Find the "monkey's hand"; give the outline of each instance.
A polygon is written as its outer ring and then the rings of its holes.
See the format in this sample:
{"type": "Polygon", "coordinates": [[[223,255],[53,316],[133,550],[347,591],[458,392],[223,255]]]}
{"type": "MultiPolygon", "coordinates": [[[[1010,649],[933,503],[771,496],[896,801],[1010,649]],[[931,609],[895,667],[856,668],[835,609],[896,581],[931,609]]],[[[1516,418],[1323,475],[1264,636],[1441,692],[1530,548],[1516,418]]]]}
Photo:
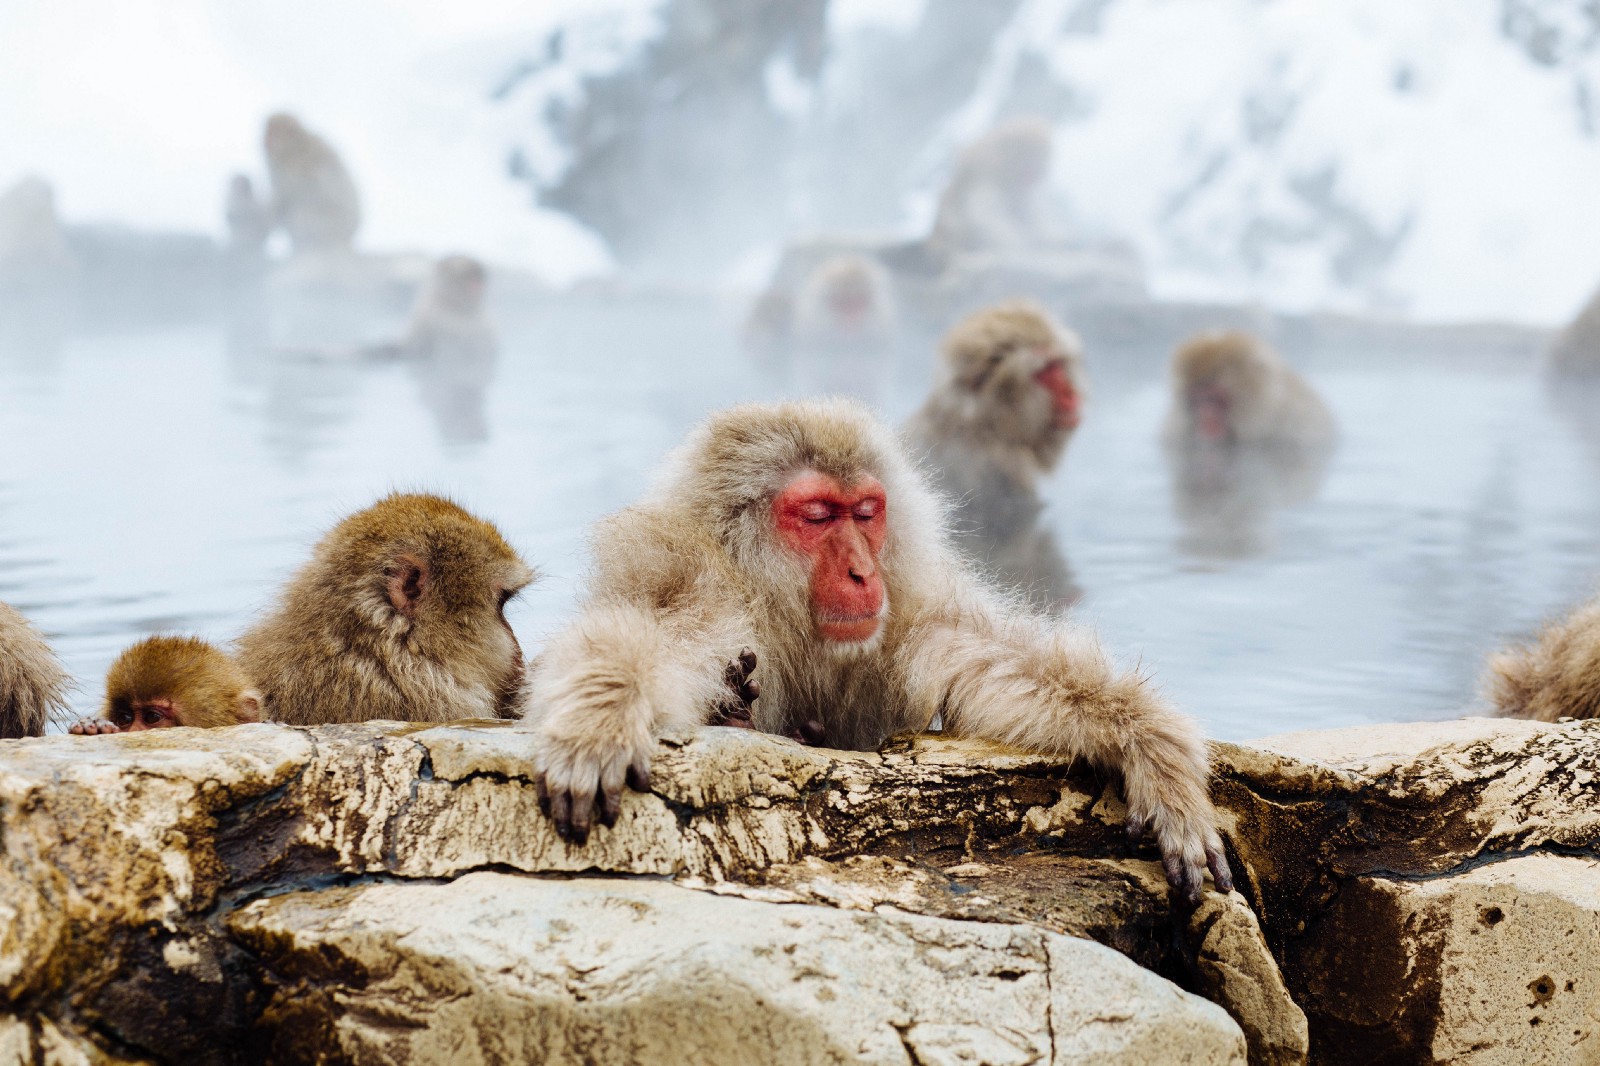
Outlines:
{"type": "Polygon", "coordinates": [[[1204,873],[1209,868],[1217,891],[1227,893],[1233,891],[1233,879],[1220,837],[1212,822],[1208,805],[1205,812],[1186,816],[1169,807],[1161,807],[1153,815],[1131,809],[1125,824],[1129,837],[1136,842],[1152,832],[1161,853],[1167,880],[1180,904],[1190,910],[1198,906],[1202,897],[1204,873]]]}
{"type": "Polygon", "coordinates": [[[623,783],[640,792],[650,790],[650,760],[658,743],[650,729],[599,729],[571,714],[549,718],[541,727],[542,741],[536,763],[536,789],[541,809],[553,820],[559,836],[578,845],[585,844],[596,815],[603,826],[614,826],[620,814],[623,783]]]}
{"type": "Polygon", "coordinates": [[[84,718],[73,722],[69,727],[68,732],[73,735],[87,736],[119,733],[123,731],[119,726],[109,720],[94,718],[84,718]]]}
{"type": "Polygon", "coordinates": [[[757,656],[752,649],[745,647],[737,658],[729,662],[724,674],[724,681],[729,693],[714,706],[707,721],[709,725],[749,729],[754,729],[752,704],[760,695],[760,683],[751,677],[757,663],[757,656]]]}

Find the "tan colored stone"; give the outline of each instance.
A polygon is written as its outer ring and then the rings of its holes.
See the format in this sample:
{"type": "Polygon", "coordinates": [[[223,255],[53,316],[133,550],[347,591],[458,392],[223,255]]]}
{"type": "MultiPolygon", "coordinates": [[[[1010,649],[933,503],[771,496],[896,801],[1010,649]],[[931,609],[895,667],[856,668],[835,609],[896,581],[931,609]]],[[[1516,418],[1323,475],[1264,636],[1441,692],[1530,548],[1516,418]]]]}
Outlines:
{"type": "Polygon", "coordinates": [[[1265,942],[1258,921],[1242,896],[1236,892],[1226,897],[1214,893],[1205,897],[1192,919],[1192,927],[1198,935],[1197,964],[1207,997],[1224,1006],[1246,1034],[1251,1066],[1297,1066],[1306,1062],[1309,1052],[1309,1032],[1304,1012],[1296,1005],[1265,942]]]}
{"type": "Polygon", "coordinates": [[[318,1044],[353,1062],[742,1064],[909,1063],[1243,1063],[1244,1036],[1222,1010],[1177,988],[1102,946],[1021,925],[954,921],[885,910],[866,912],[728,899],[648,880],[551,880],[479,872],[439,885],[383,884],[282,896],[248,905],[233,917],[232,928],[273,970],[293,976],[267,1014],[292,1014],[296,1032],[316,1031],[318,1044]]]}

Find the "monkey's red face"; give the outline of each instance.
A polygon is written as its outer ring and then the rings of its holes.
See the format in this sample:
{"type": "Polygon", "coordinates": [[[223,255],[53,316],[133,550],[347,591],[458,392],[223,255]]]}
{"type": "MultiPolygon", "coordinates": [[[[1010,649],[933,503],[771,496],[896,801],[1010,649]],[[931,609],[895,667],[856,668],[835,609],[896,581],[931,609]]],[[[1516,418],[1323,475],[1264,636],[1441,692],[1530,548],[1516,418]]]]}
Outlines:
{"type": "Polygon", "coordinates": [[[1193,421],[1198,435],[1204,439],[1220,441],[1226,439],[1231,433],[1230,409],[1232,405],[1232,398],[1229,390],[1214,382],[1205,382],[1193,388],[1190,393],[1190,404],[1193,421]]]}
{"type": "Polygon", "coordinates": [[[1055,427],[1070,431],[1076,429],[1081,419],[1081,401],[1077,390],[1072,383],[1064,362],[1058,358],[1053,359],[1035,374],[1035,379],[1051,396],[1055,427]]]}
{"type": "Polygon", "coordinates": [[[881,483],[870,475],[848,486],[831,477],[810,470],[795,477],[773,500],[773,518],[780,541],[810,562],[810,597],[816,633],[826,641],[848,644],[871,640],[880,628],[886,605],[885,589],[876,563],[887,534],[886,493],[881,483]]]}
{"type": "Polygon", "coordinates": [[[124,732],[142,731],[156,728],[175,727],[183,724],[177,705],[171,700],[157,699],[116,706],[112,711],[111,720],[124,732]]]}

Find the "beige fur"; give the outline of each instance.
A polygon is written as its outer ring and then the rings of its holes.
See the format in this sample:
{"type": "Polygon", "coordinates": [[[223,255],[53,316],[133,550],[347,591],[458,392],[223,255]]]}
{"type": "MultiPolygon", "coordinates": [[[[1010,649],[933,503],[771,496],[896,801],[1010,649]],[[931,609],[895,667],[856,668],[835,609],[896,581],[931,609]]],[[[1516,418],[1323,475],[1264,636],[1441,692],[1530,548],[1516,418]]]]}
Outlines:
{"type": "Polygon", "coordinates": [[[963,152],[941,198],[928,245],[933,254],[946,257],[974,253],[1015,251],[1046,244],[1040,200],[1052,156],[1053,132],[1048,122],[1038,118],[1018,118],[1001,123],[963,152]]]}
{"type": "Polygon", "coordinates": [[[1569,325],[1557,335],[1551,346],[1549,356],[1551,369],[1562,374],[1600,375],[1600,291],[1597,291],[1569,325]]]}
{"type": "Polygon", "coordinates": [[[263,692],[268,717],[295,725],[384,719],[436,721],[475,717],[514,717],[520,712],[523,677],[521,653],[502,613],[503,597],[514,595],[535,576],[493,526],[436,495],[394,494],[338,523],[316,546],[311,560],[289,582],[276,609],[239,640],[239,662],[263,692]],[[427,584],[411,614],[395,606],[390,588],[395,576],[414,564],[425,571],[427,584]]]}
{"type": "Polygon", "coordinates": [[[327,141],[301,124],[295,116],[279,113],[268,118],[263,137],[263,148],[272,188],[272,213],[276,224],[285,228],[295,252],[349,250],[362,219],[358,192],[340,156],[327,141]]]}
{"type": "Polygon", "coordinates": [[[740,406],[717,415],[691,435],[647,500],[602,522],[593,539],[595,566],[587,603],[577,621],[556,637],[532,672],[528,727],[541,736],[538,770],[548,791],[586,827],[590,810],[611,784],[647,765],[661,730],[701,722],[722,694],[724,666],[746,645],[756,649],[761,695],[754,708],[757,727],[783,735],[815,718],[835,746],[871,750],[896,731],[927,728],[937,714],[955,734],[982,736],[1062,757],[1081,755],[1124,776],[1133,820],[1151,823],[1176,880],[1196,891],[1208,851],[1222,863],[1207,790],[1207,754],[1199,732],[1136,674],[1117,672],[1090,635],[1036,618],[980,586],[945,539],[939,501],[914,470],[892,433],[856,404],[828,402],[740,406]],[[876,646],[843,656],[814,635],[806,563],[778,543],[771,529],[771,500],[795,475],[808,469],[851,483],[872,474],[886,486],[888,529],[878,562],[890,607],[876,646]]]}
{"type": "Polygon", "coordinates": [[[68,678],[62,665],[40,633],[14,608],[0,601],[0,739],[41,736],[49,722],[64,709],[68,678]]]}
{"type": "Polygon", "coordinates": [[[151,704],[159,705],[159,713],[169,725],[214,728],[261,721],[261,696],[234,658],[208,642],[193,637],[155,636],[139,641],[121,653],[108,672],[99,717],[72,724],[72,734],[91,735],[137,729],[151,704]]]}
{"type": "Polygon", "coordinates": [[[1331,443],[1336,433],[1332,414],[1310,385],[1266,344],[1242,330],[1200,334],[1178,348],[1172,362],[1173,404],[1166,421],[1165,436],[1169,444],[1186,442],[1196,434],[1189,397],[1195,388],[1208,385],[1221,389],[1231,397],[1230,435],[1232,443],[1263,443],[1320,446],[1331,443]]]}
{"type": "Polygon", "coordinates": [[[830,258],[817,267],[801,286],[795,301],[794,318],[795,340],[804,345],[818,346],[841,345],[884,345],[894,340],[897,319],[889,276],[880,263],[866,256],[855,254],[844,254],[830,258]],[[841,313],[836,304],[842,300],[855,300],[864,305],[864,311],[855,319],[841,313]]]}
{"type": "Polygon", "coordinates": [[[1550,722],[1562,717],[1586,719],[1600,717],[1600,599],[1580,608],[1567,618],[1546,627],[1532,644],[1514,647],[1491,657],[1483,683],[1487,694],[1501,716],[1535,719],[1550,722]]]}

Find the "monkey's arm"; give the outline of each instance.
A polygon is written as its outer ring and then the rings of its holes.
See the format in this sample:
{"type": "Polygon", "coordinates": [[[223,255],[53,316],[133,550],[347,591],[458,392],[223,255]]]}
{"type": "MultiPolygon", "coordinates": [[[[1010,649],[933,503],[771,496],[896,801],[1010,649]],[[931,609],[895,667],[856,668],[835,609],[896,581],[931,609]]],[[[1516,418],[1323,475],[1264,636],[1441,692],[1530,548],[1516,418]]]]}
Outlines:
{"type": "Polygon", "coordinates": [[[911,697],[919,708],[943,713],[946,730],[954,735],[982,737],[1063,758],[1082,756],[1102,767],[1122,772],[1128,808],[1127,829],[1135,838],[1152,831],[1160,849],[1169,883],[1189,906],[1199,902],[1204,871],[1209,866],[1219,891],[1231,891],[1232,883],[1208,794],[1208,753],[1195,723],[1175,710],[1136,672],[1118,673],[1092,635],[1081,629],[973,604],[968,609],[919,626],[902,653],[911,697]]]}
{"type": "Polygon", "coordinates": [[[584,843],[597,810],[601,823],[612,826],[619,815],[622,785],[646,790],[657,736],[667,729],[702,724],[726,696],[725,669],[742,646],[753,642],[731,589],[716,577],[719,569],[692,546],[653,535],[644,517],[624,513],[597,539],[595,593],[578,618],[546,646],[531,677],[527,724],[540,738],[536,767],[541,797],[562,836],[584,843]]]}

